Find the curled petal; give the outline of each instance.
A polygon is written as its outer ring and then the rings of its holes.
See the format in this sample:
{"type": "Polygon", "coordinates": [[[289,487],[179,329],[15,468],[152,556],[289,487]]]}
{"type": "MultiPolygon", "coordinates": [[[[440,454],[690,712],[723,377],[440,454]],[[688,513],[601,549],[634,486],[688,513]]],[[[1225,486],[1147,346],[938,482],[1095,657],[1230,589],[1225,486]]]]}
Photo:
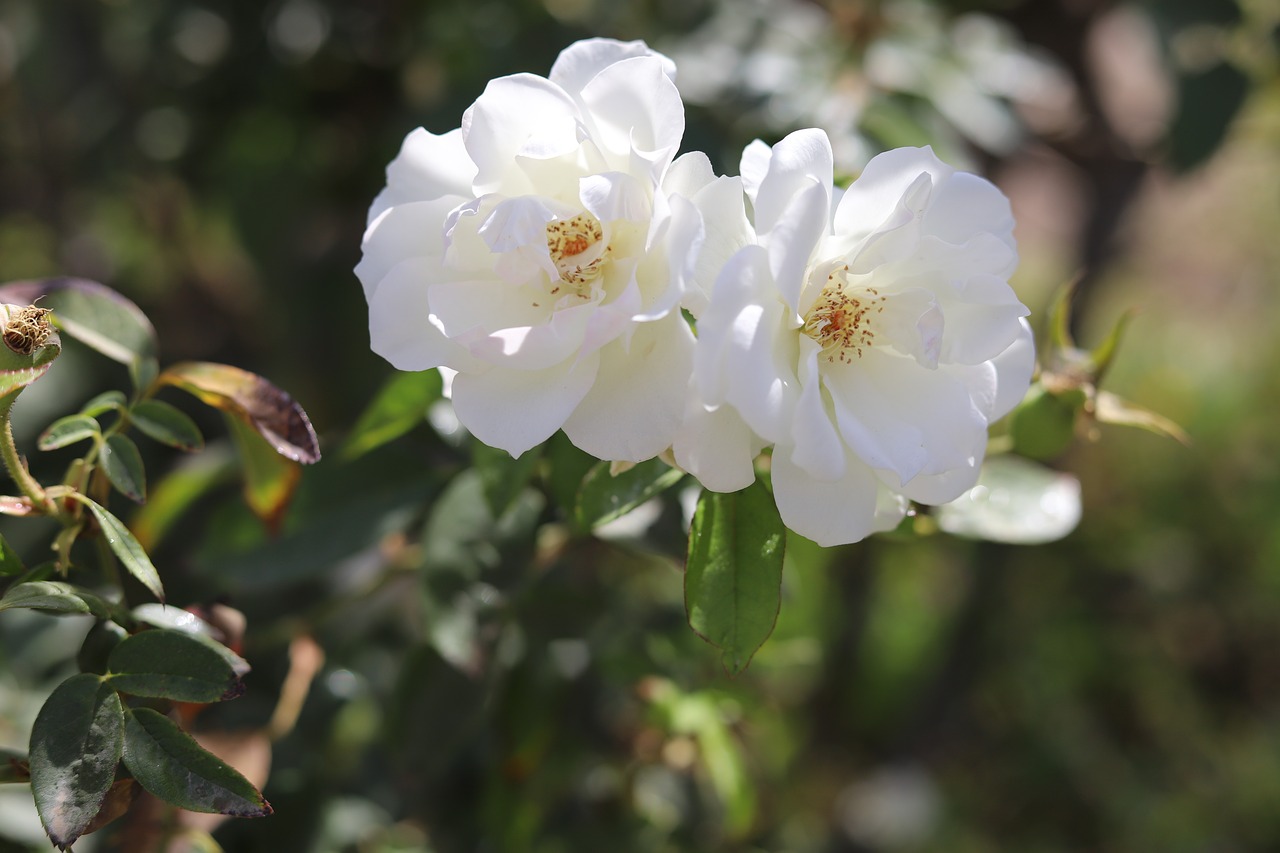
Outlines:
{"type": "Polygon", "coordinates": [[[384,210],[366,229],[362,245],[363,255],[355,270],[368,300],[392,267],[406,260],[416,258],[440,258],[445,253],[442,222],[460,201],[455,197],[446,197],[429,201],[409,203],[384,210]]]}
{"type": "Polygon", "coordinates": [[[676,69],[674,63],[669,58],[650,49],[644,42],[639,40],[626,42],[602,38],[593,38],[579,41],[571,45],[560,53],[549,74],[550,80],[572,95],[578,95],[595,76],[611,65],[628,58],[649,56],[661,62],[665,74],[674,82],[676,69]]]}
{"type": "Polygon", "coordinates": [[[815,185],[821,189],[823,212],[822,223],[824,232],[833,178],[833,157],[830,142],[825,132],[814,128],[792,132],[772,148],[767,168],[754,198],[756,228],[762,235],[770,232],[791,213],[792,198],[815,185]]]}
{"type": "Polygon", "coordinates": [[[371,348],[398,369],[417,371],[447,364],[460,369],[474,368],[478,365],[463,348],[447,338],[432,319],[427,284],[435,262],[425,259],[410,259],[396,266],[386,275],[370,298],[369,313],[371,348]]]}
{"type": "Polygon", "coordinates": [[[560,87],[545,79],[531,74],[518,74],[491,81],[482,94],[463,116],[461,130],[467,151],[477,168],[472,188],[477,195],[503,190],[507,195],[519,195],[533,191],[517,162],[517,155],[549,157],[571,151],[577,147],[578,107],[560,87]]]}
{"type": "Polygon", "coordinates": [[[1034,337],[1030,325],[1025,319],[1020,319],[1020,334],[1011,345],[993,359],[992,364],[997,372],[997,388],[991,411],[988,416],[991,421],[997,420],[1010,412],[1023,398],[1028,390],[1035,367],[1035,354],[1034,337]]]}
{"type": "Polygon", "coordinates": [[[469,196],[476,169],[464,146],[460,128],[437,136],[419,127],[407,135],[397,156],[387,167],[387,187],[371,207],[368,216],[369,223],[389,207],[410,202],[427,201],[446,196],[469,196]]]}
{"type": "Polygon", "coordinates": [[[609,66],[596,75],[582,91],[582,102],[596,132],[593,136],[606,151],[627,158],[623,163],[629,166],[631,152],[635,149],[647,152],[666,152],[662,166],[666,166],[680,143],[685,127],[683,104],[673,82],[667,74],[667,64],[656,56],[628,58],[609,66]]]}

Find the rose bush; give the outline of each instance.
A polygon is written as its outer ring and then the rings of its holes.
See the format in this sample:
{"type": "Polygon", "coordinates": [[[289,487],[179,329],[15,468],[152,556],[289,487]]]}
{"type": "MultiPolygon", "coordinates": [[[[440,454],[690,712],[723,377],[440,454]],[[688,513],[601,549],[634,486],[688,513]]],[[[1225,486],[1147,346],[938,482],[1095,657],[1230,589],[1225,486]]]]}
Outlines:
{"type": "Polygon", "coordinates": [[[546,78],[524,73],[493,80],[463,116],[461,127],[442,135],[415,129],[388,170],[387,186],[372,204],[357,273],[369,304],[372,348],[400,370],[440,367],[455,371],[451,394],[458,418],[478,439],[518,456],[562,428],[575,444],[603,460],[646,460],[670,446],[684,410],[695,339],[679,308],[682,300],[699,304],[705,284],[690,293],[695,276],[713,277],[724,257],[749,239],[749,229],[734,203],[742,195],[738,179],[716,179],[704,154],[690,154],[674,160],[685,126],[671,61],[640,43],[593,39],[567,47],[546,78]],[[703,257],[703,211],[727,207],[703,257]]]}
{"type": "Polygon", "coordinates": [[[729,492],[754,481],[753,459],[762,447],[774,444],[771,465],[774,496],[786,526],[824,546],[852,542],[899,523],[909,500],[935,505],[954,500],[975,483],[992,422],[1016,406],[1028,388],[1035,361],[1025,309],[1006,281],[1017,260],[1008,201],[990,182],[944,165],[929,149],[896,149],[875,158],[844,194],[834,189],[831,147],[822,130],[793,132],[772,149],[757,141],[745,150],[741,170],[759,241],[737,252],[721,271],[705,309],[700,312],[690,417],[675,444],[675,459],[709,488],[729,492]]]}

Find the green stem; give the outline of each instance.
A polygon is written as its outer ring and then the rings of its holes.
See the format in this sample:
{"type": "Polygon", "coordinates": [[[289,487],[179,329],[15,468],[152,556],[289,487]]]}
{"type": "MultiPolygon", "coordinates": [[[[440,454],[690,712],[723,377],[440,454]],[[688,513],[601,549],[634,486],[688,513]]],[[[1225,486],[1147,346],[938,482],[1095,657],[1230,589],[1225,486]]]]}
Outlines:
{"type": "Polygon", "coordinates": [[[48,515],[57,517],[61,515],[55,503],[48,497],[43,488],[28,471],[17,449],[13,435],[11,423],[11,407],[5,407],[0,413],[0,454],[9,473],[24,495],[30,499],[34,507],[48,515]]]}

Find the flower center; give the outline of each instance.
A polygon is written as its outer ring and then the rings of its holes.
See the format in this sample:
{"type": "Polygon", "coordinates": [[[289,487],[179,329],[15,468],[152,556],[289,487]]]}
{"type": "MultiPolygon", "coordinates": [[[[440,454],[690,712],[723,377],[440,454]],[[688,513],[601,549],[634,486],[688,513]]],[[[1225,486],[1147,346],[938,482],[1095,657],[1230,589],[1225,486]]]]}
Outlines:
{"type": "Polygon", "coordinates": [[[886,299],[872,287],[858,288],[855,294],[847,284],[847,266],[830,274],[819,298],[805,317],[802,332],[820,344],[823,356],[830,362],[851,363],[854,356],[861,358],[865,349],[872,346],[876,336],[873,326],[874,317],[883,312],[886,299]]]}
{"type": "Polygon", "coordinates": [[[566,289],[576,296],[586,298],[590,295],[591,285],[602,275],[602,267],[612,247],[603,244],[603,229],[601,223],[592,215],[584,212],[570,219],[552,221],[546,226],[547,240],[550,256],[560,275],[559,281],[552,282],[551,294],[555,295],[566,289]]]}

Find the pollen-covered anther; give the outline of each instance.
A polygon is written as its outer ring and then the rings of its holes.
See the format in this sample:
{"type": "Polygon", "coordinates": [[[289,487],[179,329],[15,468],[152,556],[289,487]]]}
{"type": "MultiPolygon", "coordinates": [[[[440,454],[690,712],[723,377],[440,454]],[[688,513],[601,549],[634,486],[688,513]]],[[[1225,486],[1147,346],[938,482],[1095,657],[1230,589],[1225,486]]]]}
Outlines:
{"type": "Polygon", "coordinates": [[[603,244],[603,226],[593,215],[584,212],[570,219],[552,221],[546,226],[548,246],[551,258],[560,276],[559,280],[552,283],[550,292],[554,295],[559,293],[565,284],[574,295],[584,298],[589,297],[591,285],[602,274],[602,267],[611,247],[603,244]]]}
{"type": "Polygon", "coordinates": [[[841,279],[833,274],[818,300],[806,316],[802,332],[821,345],[823,356],[829,362],[851,363],[854,356],[861,358],[865,349],[872,346],[876,337],[872,322],[875,315],[882,313],[885,298],[872,288],[861,288],[857,295],[849,294],[841,279]]]}

